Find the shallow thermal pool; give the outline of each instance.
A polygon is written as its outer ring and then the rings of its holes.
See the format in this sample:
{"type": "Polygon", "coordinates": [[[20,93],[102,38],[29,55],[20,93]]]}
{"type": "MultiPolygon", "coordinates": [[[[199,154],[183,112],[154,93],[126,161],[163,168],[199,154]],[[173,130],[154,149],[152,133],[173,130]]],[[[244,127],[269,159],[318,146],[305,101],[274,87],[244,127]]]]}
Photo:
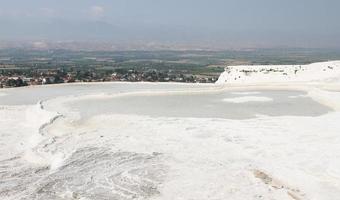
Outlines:
{"type": "Polygon", "coordinates": [[[145,115],[153,117],[179,117],[202,118],[246,119],[253,118],[259,115],[276,116],[319,116],[332,110],[331,109],[314,101],[303,92],[297,91],[265,91],[239,92],[221,91],[223,92],[203,93],[168,93],[155,93],[111,97],[96,99],[98,98],[87,99],[74,101],[68,105],[72,110],[80,113],[83,118],[88,118],[95,115],[104,114],[128,114],[145,115]]]}
{"type": "Polygon", "coordinates": [[[184,84],[162,83],[155,84],[151,83],[135,83],[113,82],[107,82],[107,83],[71,84],[48,85],[40,86],[26,87],[6,89],[0,91],[0,105],[20,105],[35,104],[39,101],[43,100],[47,100],[58,97],[65,96],[77,96],[95,94],[112,94],[132,92],[145,91],[168,91],[200,89],[206,89],[212,87],[217,87],[211,84],[184,84]]]}

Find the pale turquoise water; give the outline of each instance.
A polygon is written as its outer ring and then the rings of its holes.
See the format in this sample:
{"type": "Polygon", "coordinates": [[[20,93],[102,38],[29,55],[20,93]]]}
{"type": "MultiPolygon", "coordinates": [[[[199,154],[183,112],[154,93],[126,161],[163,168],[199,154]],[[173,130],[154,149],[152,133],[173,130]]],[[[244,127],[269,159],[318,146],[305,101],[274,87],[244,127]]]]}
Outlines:
{"type": "Polygon", "coordinates": [[[128,114],[145,115],[153,117],[182,117],[205,118],[247,119],[256,117],[257,115],[280,116],[318,116],[331,111],[331,109],[320,104],[305,96],[305,92],[293,91],[259,91],[255,94],[237,94],[225,91],[225,92],[208,93],[192,94],[192,93],[176,95],[157,95],[131,96],[117,97],[105,99],[92,99],[77,101],[68,105],[71,109],[80,113],[82,117],[87,118],[100,114],[128,114]],[[249,96],[266,97],[272,99],[272,101],[266,102],[257,102],[233,103],[222,101],[226,98],[244,97],[249,96]]]}
{"type": "Polygon", "coordinates": [[[0,96],[0,105],[13,105],[34,104],[41,100],[46,100],[57,97],[74,95],[78,96],[92,94],[113,94],[144,91],[147,92],[186,91],[186,94],[176,95],[146,95],[118,97],[118,98],[80,100],[69,104],[70,108],[78,112],[85,118],[100,114],[128,114],[145,115],[153,117],[179,117],[212,118],[243,119],[253,118],[258,115],[279,116],[291,115],[292,116],[318,116],[331,111],[331,109],[316,102],[306,96],[304,92],[296,91],[257,91],[257,94],[239,94],[227,91],[211,93],[210,87],[219,88],[213,85],[177,84],[166,83],[162,84],[136,83],[107,83],[105,84],[74,84],[36,87],[20,88],[0,91],[8,95],[0,96]],[[265,102],[249,102],[237,104],[223,101],[226,98],[244,97],[249,96],[265,97],[273,99],[273,101],[265,102]],[[194,94],[189,92],[197,89],[209,91],[209,93],[204,93],[194,94]]]}
{"type": "Polygon", "coordinates": [[[212,84],[187,84],[159,83],[133,83],[111,82],[113,83],[91,84],[69,84],[51,85],[45,86],[27,87],[7,89],[0,89],[0,93],[7,94],[4,96],[0,96],[0,105],[15,105],[34,104],[41,100],[45,100],[53,98],[63,96],[76,95],[99,94],[97,93],[113,94],[127,92],[150,91],[163,91],[189,89],[201,89],[213,87],[215,86],[212,84]]]}

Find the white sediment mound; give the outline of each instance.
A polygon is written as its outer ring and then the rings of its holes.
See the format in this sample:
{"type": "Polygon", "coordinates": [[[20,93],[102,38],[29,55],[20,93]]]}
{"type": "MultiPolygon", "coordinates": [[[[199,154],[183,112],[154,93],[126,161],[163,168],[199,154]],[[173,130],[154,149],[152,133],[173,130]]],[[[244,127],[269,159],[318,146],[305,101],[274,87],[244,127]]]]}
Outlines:
{"type": "Polygon", "coordinates": [[[320,103],[323,104],[327,105],[337,111],[340,111],[340,92],[334,92],[322,90],[317,88],[314,88],[309,90],[308,95],[309,96],[320,103]]]}
{"type": "MultiPolygon", "coordinates": [[[[0,150],[7,151],[9,152],[0,154],[0,159],[4,159],[9,156],[18,154],[22,154],[28,162],[39,164],[48,164],[45,158],[43,158],[35,153],[34,148],[45,139],[48,137],[43,135],[42,131],[43,127],[48,125],[57,116],[57,113],[47,111],[43,109],[40,102],[36,105],[20,106],[5,106],[0,109],[0,121],[1,133],[0,142],[4,145],[1,145],[0,150]]],[[[45,157],[50,159],[50,156],[45,157]]]]}
{"type": "Polygon", "coordinates": [[[232,92],[232,94],[237,95],[257,95],[262,93],[258,92],[251,92],[247,91],[249,92],[232,92]]]}
{"type": "Polygon", "coordinates": [[[255,102],[269,102],[274,100],[272,98],[257,96],[246,96],[244,97],[227,98],[223,99],[224,102],[234,103],[238,103],[255,102]]]}
{"type": "Polygon", "coordinates": [[[240,66],[232,66],[226,67],[225,72],[221,74],[216,84],[233,83],[239,84],[242,83],[252,84],[265,83],[277,83],[300,82],[340,82],[340,61],[331,61],[327,62],[314,63],[307,65],[262,65],[240,66]]]}

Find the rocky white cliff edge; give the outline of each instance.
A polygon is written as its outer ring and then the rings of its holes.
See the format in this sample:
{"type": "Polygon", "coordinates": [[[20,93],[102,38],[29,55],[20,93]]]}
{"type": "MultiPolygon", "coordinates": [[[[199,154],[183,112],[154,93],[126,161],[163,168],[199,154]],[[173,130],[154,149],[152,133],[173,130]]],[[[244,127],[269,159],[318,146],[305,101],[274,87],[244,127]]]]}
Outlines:
{"type": "Polygon", "coordinates": [[[219,84],[250,84],[273,83],[285,83],[289,82],[306,83],[340,83],[340,61],[330,61],[326,62],[313,63],[306,65],[259,65],[237,66],[229,66],[225,68],[225,72],[222,73],[216,83],[219,84]]]}

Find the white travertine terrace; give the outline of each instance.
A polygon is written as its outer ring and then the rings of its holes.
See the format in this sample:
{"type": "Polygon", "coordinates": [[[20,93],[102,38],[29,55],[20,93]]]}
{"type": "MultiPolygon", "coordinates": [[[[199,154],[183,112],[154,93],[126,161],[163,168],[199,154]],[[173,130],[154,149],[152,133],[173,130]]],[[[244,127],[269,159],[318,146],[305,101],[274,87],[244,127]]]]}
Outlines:
{"type": "MultiPolygon", "coordinates": [[[[334,200],[340,197],[340,88],[338,84],[340,77],[339,61],[300,66],[252,66],[230,67],[221,76],[217,85],[123,83],[69,85],[3,90],[5,95],[0,97],[0,198],[5,200],[30,199],[94,199],[99,200],[114,199],[121,200],[138,199],[167,200],[206,199],[222,200],[229,199],[237,200],[252,199],[275,200],[334,200]],[[118,99],[123,97],[134,99],[138,96],[159,95],[180,102],[184,95],[192,95],[192,102],[208,94],[222,94],[221,99],[214,99],[210,101],[236,107],[253,106],[265,110],[274,105],[274,111],[281,112],[285,105],[300,106],[295,102],[310,103],[321,106],[323,111],[309,115],[271,115],[260,112],[254,117],[243,119],[235,119],[212,117],[170,117],[162,113],[156,117],[134,114],[98,113],[84,119],[73,106],[92,99],[100,104],[103,100],[118,99]],[[286,96],[286,100],[278,101],[277,90],[283,92],[294,91],[294,95],[286,96]],[[273,96],[266,96],[265,92],[277,91],[273,96]],[[32,104],[37,95],[41,101],[32,104]],[[23,93],[31,98],[22,98],[23,93]],[[10,105],[12,99],[16,104],[10,105]]],[[[82,111],[90,110],[90,104],[84,104],[82,111]]],[[[111,108],[125,105],[123,100],[122,104],[112,103],[111,108]]],[[[215,105],[202,104],[207,110],[215,105]]],[[[177,108],[176,106],[166,108],[169,112],[177,108]]]]}
{"type": "Polygon", "coordinates": [[[239,66],[232,66],[226,67],[225,72],[221,74],[217,82],[219,84],[246,83],[252,84],[267,83],[281,83],[296,82],[300,83],[313,82],[335,82],[340,83],[340,61],[331,61],[327,62],[314,63],[307,65],[261,65],[239,66]]]}

